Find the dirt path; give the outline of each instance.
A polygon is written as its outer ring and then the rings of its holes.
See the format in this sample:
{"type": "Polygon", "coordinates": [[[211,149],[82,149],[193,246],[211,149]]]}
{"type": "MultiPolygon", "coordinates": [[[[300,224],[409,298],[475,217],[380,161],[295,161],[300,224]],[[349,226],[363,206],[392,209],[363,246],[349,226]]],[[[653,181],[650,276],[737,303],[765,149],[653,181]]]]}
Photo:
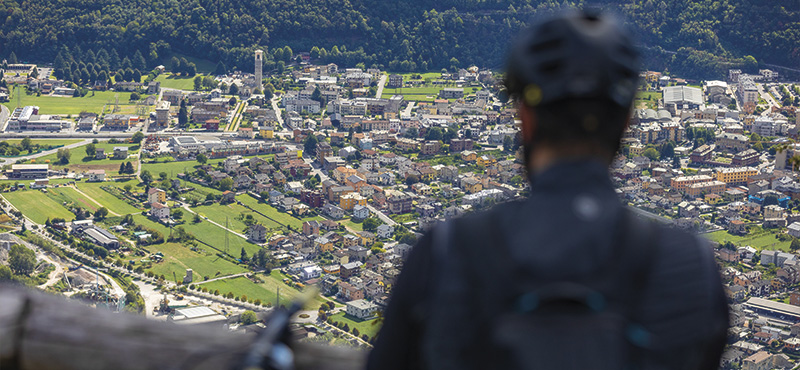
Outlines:
{"type": "MultiPolygon", "coordinates": [[[[87,199],[101,207],[105,207],[105,206],[88,195],[82,191],[74,185],[70,185],[68,186],[72,188],[87,199]]],[[[110,214],[117,217],[123,216],[119,214],[110,210],[108,210],[110,214]]]]}

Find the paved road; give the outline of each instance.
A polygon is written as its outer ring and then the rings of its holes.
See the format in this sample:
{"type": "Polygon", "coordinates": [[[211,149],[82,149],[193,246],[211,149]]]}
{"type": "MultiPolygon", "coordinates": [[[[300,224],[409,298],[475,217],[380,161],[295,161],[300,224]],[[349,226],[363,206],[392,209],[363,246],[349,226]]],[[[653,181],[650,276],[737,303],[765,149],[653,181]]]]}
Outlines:
{"type": "Polygon", "coordinates": [[[369,204],[365,206],[381,220],[388,225],[392,226],[396,226],[397,224],[396,222],[387,216],[381,211],[369,204]]]}
{"type": "Polygon", "coordinates": [[[271,100],[271,106],[277,117],[277,120],[279,124],[279,130],[282,131],[288,131],[288,129],[286,129],[284,125],[284,121],[282,117],[281,111],[278,105],[278,100],[279,100],[278,96],[273,96],[271,100]]]}
{"type": "Polygon", "coordinates": [[[415,105],[415,102],[411,101],[409,101],[402,115],[403,116],[411,116],[411,113],[415,105]]]}
{"type": "Polygon", "coordinates": [[[384,88],[386,81],[388,76],[386,74],[382,74],[378,83],[377,87],[376,98],[381,98],[384,88]]]}
{"type": "MultiPolygon", "coordinates": [[[[92,140],[86,139],[79,142],[71,144],[58,148],[41,152],[35,154],[17,157],[9,158],[0,158],[0,165],[12,164],[19,160],[29,160],[56,153],[58,149],[66,148],[70,149],[82,146],[88,144],[92,142],[92,140]]],[[[3,135],[6,136],[6,134],[3,135]]]]}

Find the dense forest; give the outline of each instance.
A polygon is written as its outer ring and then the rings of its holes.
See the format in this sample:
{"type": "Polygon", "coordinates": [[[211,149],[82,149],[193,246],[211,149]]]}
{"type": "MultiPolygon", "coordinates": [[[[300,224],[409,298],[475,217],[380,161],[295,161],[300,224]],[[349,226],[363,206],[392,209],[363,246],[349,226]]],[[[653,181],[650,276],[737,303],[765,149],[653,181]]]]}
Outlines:
{"type": "MultiPolygon", "coordinates": [[[[511,36],[534,17],[584,2],[512,0],[158,0],[0,0],[0,57],[9,57],[13,52],[20,61],[53,62],[57,54],[67,50],[80,61],[88,54],[127,57],[137,65],[143,56],[148,69],[157,64],[167,64],[172,52],[222,63],[229,68],[251,69],[253,51],[259,48],[267,51],[267,70],[272,69],[291,58],[285,51],[311,51],[320,62],[332,62],[350,66],[360,63],[392,70],[419,71],[475,65],[493,68],[501,68],[511,36]]],[[[749,70],[757,68],[759,62],[800,68],[800,2],[793,0],[756,1],[746,0],[692,1],[688,0],[602,0],[590,4],[612,10],[626,17],[639,36],[649,67],[696,75],[703,78],[721,77],[728,68],[739,67],[749,70]]],[[[123,66],[111,65],[112,71],[123,66]]]]}

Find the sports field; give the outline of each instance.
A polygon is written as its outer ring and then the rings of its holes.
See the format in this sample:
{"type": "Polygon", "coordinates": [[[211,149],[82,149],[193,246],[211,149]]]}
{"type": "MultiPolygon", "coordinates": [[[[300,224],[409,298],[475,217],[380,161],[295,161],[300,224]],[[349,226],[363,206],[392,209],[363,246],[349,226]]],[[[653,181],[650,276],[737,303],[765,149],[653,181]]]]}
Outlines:
{"type": "Polygon", "coordinates": [[[128,103],[131,94],[127,92],[101,91],[89,92],[86,96],[78,98],[70,97],[40,96],[26,94],[22,88],[18,86],[12,91],[8,102],[3,104],[13,111],[17,106],[27,106],[31,105],[40,107],[39,114],[46,114],[71,115],[76,115],[84,111],[101,114],[105,105],[113,105],[117,97],[122,108],[128,103]]]}
{"type": "Polygon", "coordinates": [[[24,191],[18,191],[1,194],[2,196],[21,212],[35,222],[40,224],[44,224],[48,218],[62,218],[66,220],[70,220],[74,219],[74,215],[55,200],[51,199],[47,194],[39,190],[28,190],[24,191]]]}

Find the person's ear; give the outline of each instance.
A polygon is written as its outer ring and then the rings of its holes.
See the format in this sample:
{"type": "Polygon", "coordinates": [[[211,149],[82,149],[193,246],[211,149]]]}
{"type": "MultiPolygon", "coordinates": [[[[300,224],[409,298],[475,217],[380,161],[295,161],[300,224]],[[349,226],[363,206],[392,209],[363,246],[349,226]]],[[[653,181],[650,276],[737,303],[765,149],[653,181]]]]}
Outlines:
{"type": "Polygon", "coordinates": [[[521,121],[521,125],[522,137],[523,143],[528,143],[532,142],[535,134],[537,124],[535,111],[530,107],[523,103],[518,103],[518,111],[519,117],[521,121]]]}

